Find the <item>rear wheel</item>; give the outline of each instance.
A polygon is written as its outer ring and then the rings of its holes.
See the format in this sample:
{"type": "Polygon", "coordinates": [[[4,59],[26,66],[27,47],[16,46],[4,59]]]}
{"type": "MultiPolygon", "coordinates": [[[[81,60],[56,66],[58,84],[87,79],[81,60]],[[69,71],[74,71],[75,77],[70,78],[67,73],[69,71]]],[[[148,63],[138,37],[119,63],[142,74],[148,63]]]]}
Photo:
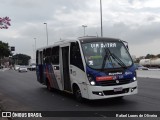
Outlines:
{"type": "Polygon", "coordinates": [[[47,87],[48,91],[52,91],[52,89],[49,81],[47,79],[47,87]]]}

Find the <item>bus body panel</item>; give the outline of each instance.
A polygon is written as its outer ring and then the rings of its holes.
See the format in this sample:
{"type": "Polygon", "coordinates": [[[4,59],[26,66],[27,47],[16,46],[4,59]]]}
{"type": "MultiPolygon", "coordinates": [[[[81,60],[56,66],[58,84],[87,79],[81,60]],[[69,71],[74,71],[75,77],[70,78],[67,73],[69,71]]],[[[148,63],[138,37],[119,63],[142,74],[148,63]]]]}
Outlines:
{"type": "Polygon", "coordinates": [[[111,81],[115,82],[114,81],[118,80],[120,83],[115,84],[116,82],[113,84],[115,85],[108,85],[106,84],[105,86],[105,81],[103,81],[103,84],[100,84],[96,86],[93,86],[89,84],[88,83],[86,87],[88,91],[88,98],[86,99],[101,99],[115,97],[125,96],[128,95],[137,94],[138,90],[137,89],[137,81],[134,81],[133,79],[135,76],[135,67],[134,65],[129,68],[125,70],[123,70],[122,74],[119,74],[121,72],[117,72],[115,69],[115,72],[112,71],[112,75],[109,75],[109,73],[102,71],[103,72],[95,70],[94,70],[90,68],[87,67],[86,70],[86,74],[89,74],[93,76],[94,78],[92,79],[96,79],[96,77],[105,77],[116,76],[116,79],[111,81]],[[122,90],[122,94],[121,92],[117,93],[117,94],[113,92],[115,88],[121,88],[122,90]],[[112,91],[113,93],[114,94],[110,93],[110,95],[106,95],[105,96],[104,91],[112,91]],[[120,82],[125,80],[131,80],[127,83],[121,84],[122,83],[120,82]],[[129,92],[125,93],[123,93],[123,89],[124,91],[125,89],[129,92]],[[100,94],[97,92],[101,92],[103,96],[97,94],[100,94]],[[132,93],[131,90],[131,89],[134,89],[132,93]],[[93,92],[96,92],[94,95],[93,92]],[[117,74],[115,73],[119,73],[117,74]]]}
{"type": "Polygon", "coordinates": [[[54,70],[55,77],[57,81],[58,87],[59,85],[59,90],[63,90],[63,83],[60,70],[60,65],[52,65],[52,66],[54,70]]]}
{"type": "Polygon", "coordinates": [[[72,86],[73,88],[73,84],[77,84],[79,87],[81,91],[82,97],[86,98],[90,97],[88,95],[88,87],[87,86],[89,83],[86,76],[86,73],[80,69],[73,65],[70,65],[70,75],[72,86]]]}
{"type": "MultiPolygon", "coordinates": [[[[48,64],[44,66],[44,72],[45,70],[44,75],[44,80],[48,80],[48,82],[49,82],[52,88],[54,88],[59,89],[59,85],[58,85],[56,76],[55,71],[52,65],[50,64],[48,64]]],[[[45,85],[46,83],[47,81],[45,81],[45,85]]]]}

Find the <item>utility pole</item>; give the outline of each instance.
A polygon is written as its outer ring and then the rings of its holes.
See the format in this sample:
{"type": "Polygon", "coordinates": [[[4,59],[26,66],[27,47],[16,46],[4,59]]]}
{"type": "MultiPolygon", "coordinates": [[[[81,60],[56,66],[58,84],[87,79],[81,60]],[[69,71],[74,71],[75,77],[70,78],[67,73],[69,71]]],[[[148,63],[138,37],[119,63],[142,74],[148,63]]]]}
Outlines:
{"type": "Polygon", "coordinates": [[[86,29],[87,25],[82,25],[82,26],[84,29],[84,37],[85,35],[85,27],[86,29]]]}
{"type": "Polygon", "coordinates": [[[101,37],[103,37],[103,30],[102,17],[102,1],[100,0],[100,10],[101,22],[101,37]]]}
{"type": "Polygon", "coordinates": [[[47,42],[47,47],[48,45],[48,32],[47,23],[43,23],[46,25],[46,30],[47,42]]]}

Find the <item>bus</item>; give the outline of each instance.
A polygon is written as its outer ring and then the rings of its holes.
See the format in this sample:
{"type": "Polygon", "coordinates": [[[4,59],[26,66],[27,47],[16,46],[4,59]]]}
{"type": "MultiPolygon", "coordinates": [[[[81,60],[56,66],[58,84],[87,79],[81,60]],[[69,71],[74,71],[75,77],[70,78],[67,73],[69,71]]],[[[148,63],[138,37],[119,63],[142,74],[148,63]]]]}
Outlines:
{"type": "Polygon", "coordinates": [[[65,40],[57,42],[53,45],[42,48],[36,50],[36,69],[37,79],[41,84],[46,85],[48,90],[51,90],[52,88],[67,92],[73,94],[78,101],[82,101],[84,98],[91,100],[111,98],[122,98],[123,96],[137,94],[138,90],[137,89],[137,80],[136,69],[130,54],[129,53],[128,46],[127,42],[123,41],[119,39],[112,38],[98,37],[80,37],[73,40],[65,40]]]}

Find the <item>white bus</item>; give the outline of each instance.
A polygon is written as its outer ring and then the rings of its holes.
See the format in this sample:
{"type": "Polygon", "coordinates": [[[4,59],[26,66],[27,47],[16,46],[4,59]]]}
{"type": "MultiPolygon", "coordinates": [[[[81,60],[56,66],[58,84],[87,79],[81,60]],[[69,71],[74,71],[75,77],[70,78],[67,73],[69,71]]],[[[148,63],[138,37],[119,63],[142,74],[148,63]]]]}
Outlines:
{"type": "Polygon", "coordinates": [[[37,49],[36,54],[36,66],[37,80],[41,83],[47,86],[48,90],[51,90],[52,88],[71,93],[75,96],[78,101],[82,101],[84,97],[91,100],[96,99],[113,98],[112,97],[122,98],[123,96],[137,94],[137,82],[136,69],[134,65],[133,61],[124,42],[126,42],[118,39],[111,38],[95,37],[81,37],[74,40],[67,40],[58,42],[51,46],[49,46],[39,49],[37,49]]]}

